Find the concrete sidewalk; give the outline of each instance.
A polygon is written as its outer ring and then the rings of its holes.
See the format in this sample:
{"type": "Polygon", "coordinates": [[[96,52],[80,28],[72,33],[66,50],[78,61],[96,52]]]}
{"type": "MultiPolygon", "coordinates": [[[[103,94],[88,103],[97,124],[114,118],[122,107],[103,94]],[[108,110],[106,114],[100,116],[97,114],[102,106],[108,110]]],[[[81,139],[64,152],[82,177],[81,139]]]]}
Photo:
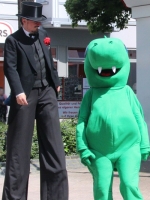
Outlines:
{"type": "MultiPolygon", "coordinates": [[[[69,200],[93,200],[92,183],[92,178],[86,167],[83,166],[78,158],[74,158],[76,159],[67,159],[67,167],[69,179],[69,200]]],[[[31,161],[31,170],[29,184],[28,200],[40,200],[39,195],[40,191],[39,174],[39,168],[38,161],[31,161]]],[[[150,200],[150,161],[149,161],[142,163],[140,175],[140,184],[139,184],[141,192],[142,192],[144,200],[150,200]]],[[[119,191],[119,178],[117,173],[115,171],[114,175],[113,190],[113,196],[114,200],[122,200],[122,198],[119,191]]],[[[1,198],[4,176],[0,174],[0,198],[1,198]]]]}

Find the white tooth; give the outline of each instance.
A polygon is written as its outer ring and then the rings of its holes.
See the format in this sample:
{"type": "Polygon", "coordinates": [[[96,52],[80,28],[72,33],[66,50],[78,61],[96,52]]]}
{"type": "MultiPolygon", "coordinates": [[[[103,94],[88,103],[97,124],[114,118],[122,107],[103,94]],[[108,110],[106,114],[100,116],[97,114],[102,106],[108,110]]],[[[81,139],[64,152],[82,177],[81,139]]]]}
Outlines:
{"type": "Polygon", "coordinates": [[[101,73],[102,69],[102,67],[98,67],[98,69],[99,75],[101,73]]]}
{"type": "Polygon", "coordinates": [[[115,74],[116,70],[116,67],[112,67],[112,70],[115,74]]]}

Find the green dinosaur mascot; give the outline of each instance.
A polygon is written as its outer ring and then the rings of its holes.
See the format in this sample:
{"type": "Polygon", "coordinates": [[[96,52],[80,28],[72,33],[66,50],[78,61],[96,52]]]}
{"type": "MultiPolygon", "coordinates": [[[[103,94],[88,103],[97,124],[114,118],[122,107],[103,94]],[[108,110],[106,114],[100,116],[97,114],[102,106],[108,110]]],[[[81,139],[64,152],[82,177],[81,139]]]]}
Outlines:
{"type": "Polygon", "coordinates": [[[116,38],[103,38],[99,39],[96,39],[90,42],[87,48],[86,53],[84,68],[90,87],[83,98],[79,112],[78,122],[76,131],[77,149],[81,158],[82,163],[87,166],[93,177],[93,182],[94,200],[113,200],[112,193],[113,171],[117,169],[120,179],[120,191],[124,200],[138,200],[143,198],[138,188],[140,164],[141,164],[141,160],[147,160],[150,151],[148,131],[147,130],[147,126],[144,120],[142,108],[136,96],[132,90],[127,84],[128,77],[130,69],[130,63],[127,51],[122,41],[116,38]]]}

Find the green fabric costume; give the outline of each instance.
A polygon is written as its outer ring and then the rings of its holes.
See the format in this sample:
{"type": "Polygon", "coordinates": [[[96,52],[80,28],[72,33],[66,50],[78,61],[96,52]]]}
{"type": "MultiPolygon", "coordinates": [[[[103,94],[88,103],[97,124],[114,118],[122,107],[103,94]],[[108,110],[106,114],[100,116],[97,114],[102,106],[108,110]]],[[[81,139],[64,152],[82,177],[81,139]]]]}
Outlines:
{"type": "Polygon", "coordinates": [[[93,176],[93,180],[94,200],[112,200],[112,190],[113,172],[116,168],[120,177],[120,191],[124,200],[138,200],[143,198],[138,188],[140,164],[141,164],[141,160],[147,160],[150,151],[149,138],[146,124],[144,118],[142,108],[136,96],[132,90],[127,84],[128,77],[130,69],[130,63],[127,51],[122,41],[116,38],[104,38],[91,41],[87,47],[84,68],[89,84],[91,88],[86,93],[82,101],[80,108],[76,133],[77,145],[77,150],[81,158],[81,162],[88,167],[93,176]]]}

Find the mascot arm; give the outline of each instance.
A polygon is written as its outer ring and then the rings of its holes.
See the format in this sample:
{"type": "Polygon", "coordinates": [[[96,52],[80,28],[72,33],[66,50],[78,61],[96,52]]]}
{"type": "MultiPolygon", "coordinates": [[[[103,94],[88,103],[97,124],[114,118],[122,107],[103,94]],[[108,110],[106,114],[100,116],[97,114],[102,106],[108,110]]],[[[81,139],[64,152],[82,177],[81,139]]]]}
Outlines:
{"type": "Polygon", "coordinates": [[[81,162],[86,166],[92,165],[91,164],[91,160],[93,159],[94,160],[95,159],[95,155],[88,149],[83,150],[79,151],[80,159],[81,157],[81,162]]]}
{"type": "Polygon", "coordinates": [[[142,107],[136,96],[133,91],[132,91],[130,87],[127,88],[129,89],[128,93],[130,97],[131,104],[133,112],[134,115],[136,120],[139,127],[139,128],[141,135],[141,141],[140,148],[141,152],[142,160],[147,160],[148,156],[149,156],[150,150],[149,138],[147,125],[144,119],[144,116],[142,107]]]}
{"type": "Polygon", "coordinates": [[[82,101],[79,112],[78,117],[78,122],[76,130],[76,136],[77,148],[77,152],[79,153],[81,160],[82,163],[87,166],[91,164],[91,162],[90,160],[95,158],[95,156],[88,148],[88,144],[86,138],[86,127],[88,122],[89,116],[91,112],[92,94],[92,89],[91,89],[87,91],[82,101]]]}

